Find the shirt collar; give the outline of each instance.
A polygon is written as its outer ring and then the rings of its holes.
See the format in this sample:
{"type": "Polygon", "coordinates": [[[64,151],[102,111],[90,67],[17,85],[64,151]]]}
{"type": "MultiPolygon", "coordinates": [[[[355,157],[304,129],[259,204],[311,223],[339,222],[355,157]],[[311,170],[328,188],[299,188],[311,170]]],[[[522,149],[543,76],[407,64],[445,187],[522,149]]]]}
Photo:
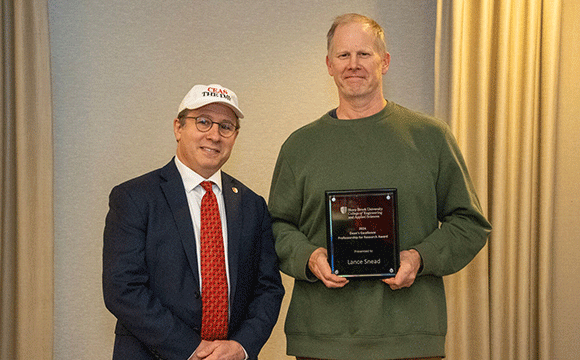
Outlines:
{"type": "Polygon", "coordinates": [[[218,187],[221,192],[222,189],[221,170],[219,170],[207,179],[204,178],[184,164],[175,156],[175,163],[180,174],[182,178],[186,192],[190,192],[198,186],[204,181],[212,181],[218,187]]]}

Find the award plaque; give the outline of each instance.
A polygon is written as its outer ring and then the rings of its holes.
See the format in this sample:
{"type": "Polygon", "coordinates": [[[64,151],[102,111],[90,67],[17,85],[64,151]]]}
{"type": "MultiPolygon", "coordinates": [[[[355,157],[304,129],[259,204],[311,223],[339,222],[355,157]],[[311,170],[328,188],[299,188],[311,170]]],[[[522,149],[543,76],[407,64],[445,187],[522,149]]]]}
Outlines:
{"type": "Polygon", "coordinates": [[[344,277],[369,277],[386,278],[395,276],[399,266],[399,250],[397,204],[397,189],[373,189],[371,190],[349,190],[325,191],[327,228],[327,240],[328,260],[333,274],[344,277]]]}

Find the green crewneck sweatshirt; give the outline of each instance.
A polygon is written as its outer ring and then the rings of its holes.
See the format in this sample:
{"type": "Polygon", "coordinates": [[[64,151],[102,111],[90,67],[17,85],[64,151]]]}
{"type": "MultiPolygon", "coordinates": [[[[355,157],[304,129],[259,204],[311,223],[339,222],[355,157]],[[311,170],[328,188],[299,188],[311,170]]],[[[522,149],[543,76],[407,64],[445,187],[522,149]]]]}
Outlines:
{"type": "Polygon", "coordinates": [[[484,217],[460,151],[447,125],[439,120],[411,111],[389,101],[383,110],[370,117],[352,120],[339,120],[327,114],[294,132],[282,146],[274,172],[270,193],[269,204],[281,270],[296,279],[286,320],[287,350],[289,355],[336,359],[371,360],[444,355],[444,346],[447,327],[445,297],[442,276],[456,272],[469,263],[485,243],[491,227],[484,217]],[[411,287],[394,291],[378,279],[353,279],[342,289],[328,289],[307,270],[308,258],[315,249],[326,246],[326,219],[324,194],[326,190],[397,188],[400,250],[415,249],[422,255],[423,270],[411,287]]]}

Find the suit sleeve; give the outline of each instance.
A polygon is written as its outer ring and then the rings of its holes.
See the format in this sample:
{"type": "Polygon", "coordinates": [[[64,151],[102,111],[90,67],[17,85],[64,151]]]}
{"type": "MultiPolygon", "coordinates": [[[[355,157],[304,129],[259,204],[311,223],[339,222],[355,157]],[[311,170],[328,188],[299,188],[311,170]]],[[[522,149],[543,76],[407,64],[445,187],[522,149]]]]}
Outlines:
{"type": "Polygon", "coordinates": [[[201,340],[199,334],[171,311],[155,296],[150,286],[151,279],[146,256],[147,232],[149,221],[146,200],[133,196],[124,187],[118,186],[112,190],[109,200],[109,211],[107,215],[104,233],[103,262],[103,272],[102,276],[105,305],[118,320],[117,328],[122,327],[135,337],[160,359],[187,359],[197,347],[201,340]]]}
{"type": "MultiPolygon", "coordinates": [[[[239,276],[245,279],[238,282],[239,286],[248,286],[245,291],[239,291],[240,294],[247,292],[249,293],[246,310],[241,314],[244,318],[239,328],[230,336],[231,340],[238,341],[248,353],[250,359],[257,358],[259,351],[268,339],[277,320],[284,292],[279,270],[277,256],[275,252],[270,217],[265,201],[260,196],[256,209],[256,232],[253,236],[256,245],[252,254],[247,254],[247,258],[254,257],[251,263],[255,265],[256,271],[249,271],[253,267],[249,262],[247,268],[240,268],[239,276]]],[[[246,301],[239,299],[235,299],[233,312],[237,312],[238,306],[246,301]]],[[[241,315],[237,313],[231,317],[241,315]]]]}

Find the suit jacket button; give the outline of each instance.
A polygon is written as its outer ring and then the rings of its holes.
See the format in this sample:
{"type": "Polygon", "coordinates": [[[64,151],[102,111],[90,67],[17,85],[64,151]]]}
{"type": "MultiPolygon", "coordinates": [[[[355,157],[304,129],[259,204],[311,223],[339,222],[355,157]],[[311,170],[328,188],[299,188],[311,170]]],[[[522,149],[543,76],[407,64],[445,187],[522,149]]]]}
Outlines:
{"type": "Polygon", "coordinates": [[[195,292],[194,296],[196,300],[197,299],[200,299],[200,293],[199,292],[195,292]]]}

